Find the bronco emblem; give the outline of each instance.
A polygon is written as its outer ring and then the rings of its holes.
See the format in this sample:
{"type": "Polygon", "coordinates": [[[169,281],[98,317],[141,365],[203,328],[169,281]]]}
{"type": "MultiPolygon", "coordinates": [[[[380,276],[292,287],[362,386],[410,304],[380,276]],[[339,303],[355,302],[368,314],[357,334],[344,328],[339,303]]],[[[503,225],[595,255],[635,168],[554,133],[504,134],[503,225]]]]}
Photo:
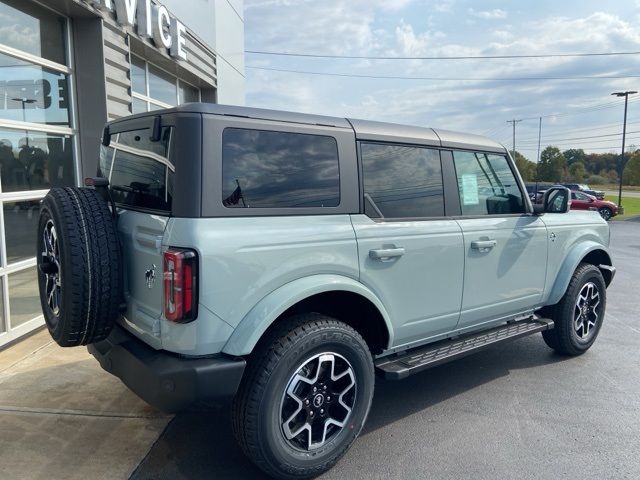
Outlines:
{"type": "Polygon", "coordinates": [[[155,269],[157,268],[155,264],[152,264],[151,268],[149,269],[145,272],[146,282],[149,289],[151,289],[153,286],[155,282],[156,275],[155,274],[155,269]]]}

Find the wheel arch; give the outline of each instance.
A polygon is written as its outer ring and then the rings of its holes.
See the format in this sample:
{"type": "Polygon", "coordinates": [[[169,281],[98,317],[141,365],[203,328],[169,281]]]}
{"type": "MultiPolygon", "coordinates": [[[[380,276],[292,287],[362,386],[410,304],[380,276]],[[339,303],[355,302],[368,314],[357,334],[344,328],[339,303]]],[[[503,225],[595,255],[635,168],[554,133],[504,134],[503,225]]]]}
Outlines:
{"type": "Polygon", "coordinates": [[[567,289],[573,273],[581,263],[588,263],[598,267],[603,275],[606,284],[608,287],[613,278],[614,271],[610,268],[605,267],[612,267],[612,262],[610,254],[603,245],[593,242],[589,242],[581,245],[576,245],[570,253],[566,257],[557,275],[548,299],[546,303],[552,305],[560,301],[567,289]]]}
{"type": "Polygon", "coordinates": [[[316,312],[331,316],[348,324],[361,334],[374,354],[386,349],[392,344],[393,334],[390,318],[379,298],[368,287],[353,279],[337,275],[316,275],[295,280],[280,287],[259,301],[240,322],[221,351],[229,355],[242,356],[249,355],[265,334],[281,320],[298,313],[316,312]]]}

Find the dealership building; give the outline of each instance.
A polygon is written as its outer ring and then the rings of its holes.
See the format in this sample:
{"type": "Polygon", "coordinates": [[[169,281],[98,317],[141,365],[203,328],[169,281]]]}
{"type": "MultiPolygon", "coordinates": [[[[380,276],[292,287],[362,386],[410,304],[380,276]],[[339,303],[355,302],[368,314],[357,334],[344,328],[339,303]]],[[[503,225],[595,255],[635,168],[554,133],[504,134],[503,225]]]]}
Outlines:
{"type": "Polygon", "coordinates": [[[243,0],[0,0],[0,203],[0,348],[42,326],[44,322],[39,301],[36,265],[36,235],[40,201],[52,186],[80,185],[85,177],[95,175],[102,131],[105,122],[128,115],[195,101],[241,105],[244,101],[244,27],[243,0]]]}

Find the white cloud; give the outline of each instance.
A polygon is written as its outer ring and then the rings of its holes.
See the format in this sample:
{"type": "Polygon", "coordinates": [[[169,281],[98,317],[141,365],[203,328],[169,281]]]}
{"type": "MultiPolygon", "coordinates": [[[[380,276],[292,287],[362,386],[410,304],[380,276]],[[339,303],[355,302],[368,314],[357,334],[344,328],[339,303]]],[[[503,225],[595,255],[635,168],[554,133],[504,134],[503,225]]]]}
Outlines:
{"type": "Polygon", "coordinates": [[[505,19],[508,15],[506,11],[498,8],[490,10],[482,11],[477,11],[472,8],[469,8],[468,11],[469,14],[475,17],[483,19],[505,19]]]}
{"type": "MultiPolygon", "coordinates": [[[[470,81],[390,80],[302,75],[248,70],[248,103],[253,106],[374,119],[476,132],[492,131],[496,140],[508,140],[506,119],[543,115],[611,101],[608,93],[617,89],[638,89],[638,79],[504,82],[500,81],[475,82],[470,80],[486,77],[576,76],[600,74],[638,74],[640,62],[636,56],[613,57],[518,59],[449,62],[439,61],[367,61],[248,57],[247,63],[286,69],[394,76],[459,77],[470,81]]],[[[477,24],[460,31],[461,22],[451,25],[437,15],[429,20],[432,9],[423,2],[385,4],[380,0],[326,1],[320,9],[316,1],[273,0],[281,6],[270,9],[255,6],[248,0],[247,25],[248,46],[254,49],[368,55],[435,56],[558,53],[640,50],[640,19],[599,12],[577,16],[568,8],[563,16],[548,16],[540,12],[517,21],[515,17],[493,29],[481,28],[484,16],[468,15],[467,20],[477,20],[477,24]]],[[[576,116],[545,120],[544,128],[568,129],[617,122],[620,112],[614,109],[576,116]]],[[[518,124],[519,138],[537,137],[537,121],[518,124]]],[[[640,116],[640,108],[630,108],[630,115],[640,116]]],[[[478,13],[493,10],[478,8],[478,13]]]]}

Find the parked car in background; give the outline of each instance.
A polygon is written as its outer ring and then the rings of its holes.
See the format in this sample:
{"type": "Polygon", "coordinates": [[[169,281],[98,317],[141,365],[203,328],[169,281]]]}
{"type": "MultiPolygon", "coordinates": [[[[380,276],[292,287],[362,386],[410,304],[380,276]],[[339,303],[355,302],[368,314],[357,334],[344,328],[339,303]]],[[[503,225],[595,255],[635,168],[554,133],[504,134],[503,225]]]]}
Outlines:
{"type": "Polygon", "coordinates": [[[571,209],[574,210],[597,210],[606,221],[615,216],[619,213],[617,205],[610,201],[598,199],[581,191],[571,191],[571,202],[572,200],[571,209]]]}
{"type": "Polygon", "coordinates": [[[542,198],[544,194],[547,189],[553,186],[553,183],[543,182],[531,182],[525,184],[526,189],[530,199],[534,203],[542,203],[542,198]]]}
{"type": "Polygon", "coordinates": [[[604,191],[590,189],[589,185],[584,184],[568,183],[562,183],[561,185],[566,187],[573,191],[579,191],[592,196],[600,200],[604,199],[605,195],[604,191]]]}

